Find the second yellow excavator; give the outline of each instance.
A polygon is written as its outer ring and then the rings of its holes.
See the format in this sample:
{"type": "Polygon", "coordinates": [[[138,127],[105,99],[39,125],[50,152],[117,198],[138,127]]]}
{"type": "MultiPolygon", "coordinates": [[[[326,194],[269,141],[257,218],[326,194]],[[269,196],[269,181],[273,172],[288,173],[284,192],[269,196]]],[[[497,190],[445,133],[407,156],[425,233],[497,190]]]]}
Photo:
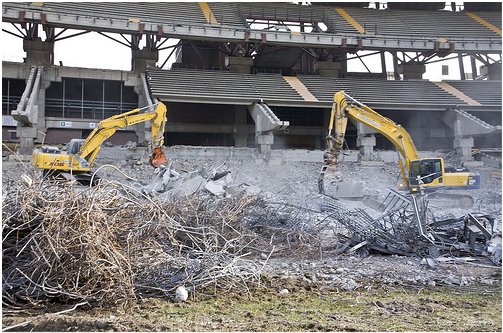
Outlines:
{"type": "MultiPolygon", "coordinates": [[[[420,158],[418,152],[410,135],[402,126],[381,115],[369,107],[351,97],[343,91],[339,91],[334,96],[326,142],[326,149],[324,155],[324,165],[320,174],[318,182],[320,193],[325,193],[324,177],[326,173],[332,171],[338,163],[338,159],[342,149],[347,125],[348,118],[366,125],[386,137],[395,147],[399,154],[399,165],[402,178],[400,188],[406,189],[415,194],[422,190],[433,191],[440,189],[475,189],[480,188],[480,175],[476,172],[471,172],[466,169],[446,168],[442,158],[420,158]]],[[[459,194],[450,194],[449,197],[457,199],[462,207],[471,207],[474,202],[472,196],[459,194]]]]}
{"type": "Polygon", "coordinates": [[[167,107],[161,102],[157,102],[153,111],[145,111],[151,107],[139,108],[117,115],[102,120],[90,134],[86,139],[73,139],[68,143],[66,151],[62,151],[56,147],[50,147],[42,146],[41,148],[35,149],[32,155],[32,163],[35,167],[44,171],[44,174],[49,174],[61,176],[67,179],[74,179],[83,184],[89,184],[94,175],[91,171],[95,160],[101,148],[102,143],[111,136],[119,129],[129,126],[148,121],[152,122],[151,129],[152,143],[151,141],[152,154],[150,158],[150,163],[156,168],[163,164],[167,164],[167,159],[162,149],[166,119],[167,107]]]}

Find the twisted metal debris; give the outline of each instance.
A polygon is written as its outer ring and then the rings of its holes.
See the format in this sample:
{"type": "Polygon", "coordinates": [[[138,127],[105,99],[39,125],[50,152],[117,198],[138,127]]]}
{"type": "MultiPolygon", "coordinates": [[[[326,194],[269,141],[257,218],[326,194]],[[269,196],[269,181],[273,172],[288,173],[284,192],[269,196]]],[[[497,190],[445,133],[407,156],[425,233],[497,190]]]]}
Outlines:
{"type": "MultiPolygon", "coordinates": [[[[491,250],[491,247],[498,247],[490,244],[493,238],[501,238],[497,231],[494,231],[494,218],[489,215],[471,214],[461,218],[437,220],[429,209],[427,197],[423,196],[403,195],[391,189],[388,195],[377,209],[382,213],[374,218],[362,209],[350,210],[339,201],[329,197],[325,197],[322,207],[322,211],[328,212],[330,218],[346,227],[351,235],[352,245],[360,245],[379,252],[411,256],[416,254],[438,256],[440,251],[446,251],[451,254],[464,252],[470,254],[487,256],[496,252],[501,252],[501,248],[491,250]]],[[[501,259],[493,260],[496,264],[500,263],[501,259]]]]}

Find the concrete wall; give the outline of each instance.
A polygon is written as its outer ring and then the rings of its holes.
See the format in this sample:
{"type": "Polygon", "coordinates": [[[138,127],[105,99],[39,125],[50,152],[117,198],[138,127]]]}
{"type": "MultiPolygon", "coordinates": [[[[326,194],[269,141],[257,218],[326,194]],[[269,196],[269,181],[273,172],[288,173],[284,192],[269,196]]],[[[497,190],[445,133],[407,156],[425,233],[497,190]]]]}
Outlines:
{"type": "Polygon", "coordinates": [[[82,139],[82,130],[74,129],[48,129],[46,133],[45,140],[44,139],[45,144],[63,144],[68,143],[72,139],[82,139]]]}
{"type": "MultiPolygon", "coordinates": [[[[51,128],[47,130],[45,140],[45,144],[50,144],[55,145],[60,144],[64,144],[68,143],[72,139],[85,139],[89,134],[87,130],[75,129],[65,129],[51,128]]],[[[123,145],[129,141],[137,142],[137,137],[134,131],[117,131],[114,135],[104,142],[109,142],[114,145],[123,145]]]]}

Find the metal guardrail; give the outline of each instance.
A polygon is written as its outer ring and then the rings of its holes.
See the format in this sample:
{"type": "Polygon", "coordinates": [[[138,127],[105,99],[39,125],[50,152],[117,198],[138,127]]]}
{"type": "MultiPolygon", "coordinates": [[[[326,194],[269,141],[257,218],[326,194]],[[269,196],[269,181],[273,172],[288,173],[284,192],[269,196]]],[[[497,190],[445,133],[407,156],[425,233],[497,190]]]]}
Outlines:
{"type": "Polygon", "coordinates": [[[66,99],[46,98],[45,103],[45,116],[48,117],[73,118],[80,119],[92,119],[101,120],[116,114],[120,114],[138,107],[137,103],[128,103],[95,101],[75,99],[66,99]]]}

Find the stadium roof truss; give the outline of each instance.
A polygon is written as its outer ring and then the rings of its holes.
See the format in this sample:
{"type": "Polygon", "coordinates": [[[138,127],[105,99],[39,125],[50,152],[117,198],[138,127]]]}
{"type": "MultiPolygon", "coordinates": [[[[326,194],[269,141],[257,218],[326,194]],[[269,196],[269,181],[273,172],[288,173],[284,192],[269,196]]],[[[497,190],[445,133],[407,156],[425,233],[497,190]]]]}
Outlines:
{"type": "MultiPolygon", "coordinates": [[[[320,6],[305,6],[278,4],[259,4],[249,3],[238,6],[235,16],[240,18],[241,24],[232,21],[229,25],[224,18],[219,23],[219,15],[210,11],[206,20],[184,18],[183,9],[194,10],[190,6],[197,7],[199,3],[83,3],[78,4],[60,3],[3,3],[1,20],[26,27],[40,24],[49,36],[55,36],[54,28],[83,30],[83,33],[90,31],[114,33],[131,35],[133,40],[147,35],[147,40],[158,40],[162,38],[176,38],[186,40],[195,40],[234,43],[256,43],[283,46],[311,48],[366,50],[409,51],[442,56],[455,52],[481,54],[501,52],[501,30],[481,35],[473,35],[460,28],[458,36],[441,37],[403,30],[381,31],[375,20],[388,19],[385,14],[373,19],[373,23],[361,25],[352,18],[361,12],[356,11],[351,15],[343,9],[328,9],[320,6]],[[252,29],[249,24],[255,20],[274,20],[278,22],[295,22],[311,25],[312,31],[308,32],[268,29],[252,29]],[[160,14],[170,9],[161,7],[156,10],[156,6],[182,6],[182,12],[177,16],[166,17],[160,14]],[[321,22],[326,26],[328,30],[319,29],[321,22]]],[[[225,3],[208,3],[212,7],[217,8],[225,3]]],[[[366,9],[368,13],[381,11],[366,9]]],[[[500,29],[491,24],[494,30],[500,29]]]]}

